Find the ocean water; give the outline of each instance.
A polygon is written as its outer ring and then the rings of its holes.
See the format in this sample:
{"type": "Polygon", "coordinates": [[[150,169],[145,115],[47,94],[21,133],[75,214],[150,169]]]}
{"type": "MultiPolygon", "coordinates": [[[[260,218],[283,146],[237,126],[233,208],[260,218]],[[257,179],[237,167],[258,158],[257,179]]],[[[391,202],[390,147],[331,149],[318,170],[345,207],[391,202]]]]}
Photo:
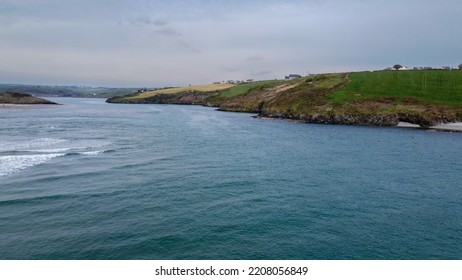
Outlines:
{"type": "Polygon", "coordinates": [[[8,109],[0,109],[0,259],[389,259],[462,259],[462,133],[449,133],[407,129],[306,124],[284,121],[254,119],[250,114],[219,112],[211,108],[195,106],[106,104],[104,100],[55,98],[61,106],[8,109]]]}

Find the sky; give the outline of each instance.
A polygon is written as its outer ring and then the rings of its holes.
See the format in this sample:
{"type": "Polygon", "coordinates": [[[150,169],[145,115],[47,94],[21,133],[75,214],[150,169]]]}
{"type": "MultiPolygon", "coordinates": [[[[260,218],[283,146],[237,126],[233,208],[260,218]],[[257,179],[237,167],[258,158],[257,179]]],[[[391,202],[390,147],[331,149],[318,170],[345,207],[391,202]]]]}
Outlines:
{"type": "Polygon", "coordinates": [[[223,80],[264,79],[280,79],[291,73],[303,75],[321,73],[383,69],[398,64],[409,66],[455,67],[462,62],[462,1],[458,0],[270,0],[191,0],[187,1],[179,0],[0,0],[0,83],[129,87],[155,87],[210,83],[223,80]]]}

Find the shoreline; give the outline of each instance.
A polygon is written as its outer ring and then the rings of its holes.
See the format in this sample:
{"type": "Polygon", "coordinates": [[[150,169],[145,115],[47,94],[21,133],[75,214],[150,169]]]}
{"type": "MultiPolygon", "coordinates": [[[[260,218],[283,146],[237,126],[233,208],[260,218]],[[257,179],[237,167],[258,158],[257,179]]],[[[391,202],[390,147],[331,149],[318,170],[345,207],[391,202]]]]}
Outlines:
{"type": "Polygon", "coordinates": [[[47,107],[51,107],[55,105],[60,105],[58,104],[20,104],[4,103],[0,103],[0,109],[23,109],[34,108],[47,107]]]}
{"type": "Polygon", "coordinates": [[[451,123],[441,124],[434,126],[430,127],[430,130],[444,131],[453,132],[462,132],[462,122],[454,122],[456,123],[451,123]]]}
{"type": "Polygon", "coordinates": [[[436,125],[428,127],[429,128],[423,128],[416,124],[405,122],[399,122],[397,126],[395,127],[406,128],[418,129],[431,130],[439,131],[454,132],[462,132],[462,122],[456,122],[441,124],[436,125]]]}
{"type": "MultiPolygon", "coordinates": [[[[418,124],[407,122],[402,122],[402,121],[395,125],[387,126],[388,127],[393,127],[409,129],[419,129],[432,131],[453,132],[462,132],[462,122],[458,122],[442,123],[432,126],[428,127],[422,127],[418,124]]],[[[4,103],[0,103],[0,109],[19,109],[42,108],[46,108],[51,107],[58,104],[39,104],[41,103],[33,104],[22,104],[4,103]]],[[[254,118],[265,120],[280,120],[300,122],[309,123],[319,123],[317,122],[310,122],[305,120],[293,118],[285,118],[275,117],[260,115],[255,115],[254,118]]],[[[178,105],[193,105],[209,107],[214,107],[216,106],[206,106],[202,104],[175,104],[178,105]]],[[[233,112],[235,111],[224,110],[216,107],[216,110],[227,112],[233,112]]],[[[257,113],[259,112],[254,112],[238,111],[245,113],[257,113]]],[[[323,124],[340,124],[342,123],[329,123],[323,124]]],[[[379,127],[382,125],[370,125],[373,126],[379,127]]],[[[343,124],[346,125],[356,125],[354,124],[343,124]]]]}
{"type": "Polygon", "coordinates": [[[418,124],[411,123],[407,122],[400,122],[396,125],[388,126],[372,125],[350,124],[332,123],[328,123],[308,122],[300,119],[282,118],[272,117],[256,115],[252,117],[263,120],[280,120],[305,123],[321,124],[354,125],[364,126],[381,127],[386,127],[410,129],[415,129],[431,131],[452,132],[457,132],[462,133],[462,122],[456,122],[444,123],[428,127],[422,127],[418,124]]]}
{"type": "Polygon", "coordinates": [[[295,122],[319,124],[353,125],[379,127],[390,127],[410,129],[417,129],[430,131],[453,132],[457,132],[462,133],[462,122],[456,122],[440,123],[432,126],[424,127],[418,124],[396,120],[381,116],[374,116],[367,118],[357,118],[350,116],[338,116],[339,121],[333,121],[328,118],[317,121],[309,120],[309,118],[291,117],[284,117],[285,113],[278,116],[264,114],[260,111],[240,110],[232,110],[215,105],[196,103],[198,104],[190,103],[140,103],[110,102],[106,101],[107,103],[124,104],[152,104],[175,105],[194,105],[215,108],[216,111],[240,113],[257,114],[251,117],[263,120],[282,120],[295,122]],[[360,120],[359,123],[355,121],[360,120]]]}
{"type": "Polygon", "coordinates": [[[46,99],[30,95],[31,94],[20,93],[14,92],[10,92],[6,91],[8,92],[0,93],[0,107],[5,108],[19,108],[15,106],[10,106],[13,105],[57,105],[57,103],[50,101],[46,99]]]}

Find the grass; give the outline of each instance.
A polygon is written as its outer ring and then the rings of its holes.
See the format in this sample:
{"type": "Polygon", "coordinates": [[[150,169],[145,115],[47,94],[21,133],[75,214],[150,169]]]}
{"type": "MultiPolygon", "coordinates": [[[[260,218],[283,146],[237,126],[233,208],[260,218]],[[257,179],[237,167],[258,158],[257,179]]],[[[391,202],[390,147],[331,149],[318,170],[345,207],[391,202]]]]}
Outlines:
{"type": "Polygon", "coordinates": [[[328,96],[328,99],[335,104],[342,104],[357,100],[384,98],[392,98],[396,104],[412,100],[424,103],[434,103],[443,105],[458,106],[462,105],[462,71],[454,70],[412,70],[410,71],[391,71],[361,72],[349,73],[348,76],[350,82],[342,88],[335,91],[328,96]]]}
{"type": "Polygon", "coordinates": [[[154,96],[158,94],[176,94],[184,92],[196,91],[203,92],[213,92],[228,89],[235,87],[235,85],[233,84],[210,84],[206,85],[200,85],[183,87],[175,88],[160,89],[158,90],[141,93],[127,98],[132,99],[139,99],[148,98],[154,96]]]}
{"type": "Polygon", "coordinates": [[[258,87],[275,85],[283,82],[276,80],[270,80],[266,81],[262,81],[249,83],[241,84],[235,86],[221,91],[219,96],[227,98],[235,97],[235,96],[247,93],[251,90],[258,87]]]}
{"type": "Polygon", "coordinates": [[[262,81],[238,84],[213,84],[193,86],[173,88],[167,88],[146,92],[127,95],[121,97],[111,98],[109,102],[136,103],[143,103],[147,102],[160,103],[181,103],[181,104],[190,102],[196,104],[206,104],[209,106],[219,106],[223,101],[248,93],[253,90],[259,90],[281,84],[287,83],[286,81],[274,80],[268,80],[266,81],[262,81]],[[189,95],[193,92],[194,96],[189,95]]]}

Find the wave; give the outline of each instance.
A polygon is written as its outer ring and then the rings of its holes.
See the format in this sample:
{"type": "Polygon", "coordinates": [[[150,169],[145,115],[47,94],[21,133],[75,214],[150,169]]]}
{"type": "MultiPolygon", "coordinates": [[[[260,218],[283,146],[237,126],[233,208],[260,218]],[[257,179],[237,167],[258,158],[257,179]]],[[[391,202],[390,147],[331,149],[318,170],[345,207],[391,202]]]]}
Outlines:
{"type": "Polygon", "coordinates": [[[47,149],[31,150],[25,150],[25,152],[43,153],[60,153],[65,152],[71,150],[71,148],[59,148],[55,149],[47,149]]]}
{"type": "Polygon", "coordinates": [[[110,145],[112,143],[99,139],[71,139],[49,138],[42,138],[24,139],[18,140],[14,138],[10,140],[8,138],[0,140],[0,177],[17,174],[21,171],[46,162],[54,158],[62,156],[96,156],[102,153],[115,150],[105,150],[103,147],[110,145]]]}
{"type": "Polygon", "coordinates": [[[22,170],[50,161],[51,159],[65,155],[65,153],[56,153],[52,154],[48,154],[26,155],[16,155],[0,156],[0,176],[4,176],[16,174],[22,170]]]}
{"type": "Polygon", "coordinates": [[[38,138],[33,140],[21,141],[0,141],[0,152],[15,151],[33,151],[53,148],[57,146],[61,146],[68,141],[64,139],[48,138],[38,138]]]}
{"type": "MultiPolygon", "coordinates": [[[[107,151],[103,150],[96,150],[94,151],[77,152],[61,153],[47,153],[43,154],[23,155],[12,155],[0,156],[0,176],[7,176],[16,174],[25,169],[48,162],[54,158],[64,156],[77,156],[81,155],[86,156],[96,156],[107,151]]],[[[55,149],[51,150],[40,150],[40,152],[61,151],[66,151],[71,149],[55,149]]]]}
{"type": "Polygon", "coordinates": [[[87,139],[67,139],[45,138],[37,138],[35,139],[31,139],[19,141],[16,139],[10,141],[0,140],[0,153],[11,152],[25,152],[48,153],[60,153],[65,152],[70,150],[77,151],[83,151],[87,150],[100,148],[111,144],[112,143],[103,140],[87,139]]]}
{"type": "Polygon", "coordinates": [[[22,205],[30,203],[31,204],[35,204],[39,202],[54,201],[62,199],[83,198],[85,199],[106,197],[111,196],[116,196],[125,194],[128,191],[124,190],[116,190],[114,191],[109,191],[89,193],[66,193],[58,194],[40,195],[28,197],[14,198],[0,198],[0,206],[13,205],[17,204],[22,205]]]}
{"type": "Polygon", "coordinates": [[[98,150],[100,151],[93,151],[83,152],[79,154],[85,155],[94,156],[104,152],[106,151],[98,150]]]}

